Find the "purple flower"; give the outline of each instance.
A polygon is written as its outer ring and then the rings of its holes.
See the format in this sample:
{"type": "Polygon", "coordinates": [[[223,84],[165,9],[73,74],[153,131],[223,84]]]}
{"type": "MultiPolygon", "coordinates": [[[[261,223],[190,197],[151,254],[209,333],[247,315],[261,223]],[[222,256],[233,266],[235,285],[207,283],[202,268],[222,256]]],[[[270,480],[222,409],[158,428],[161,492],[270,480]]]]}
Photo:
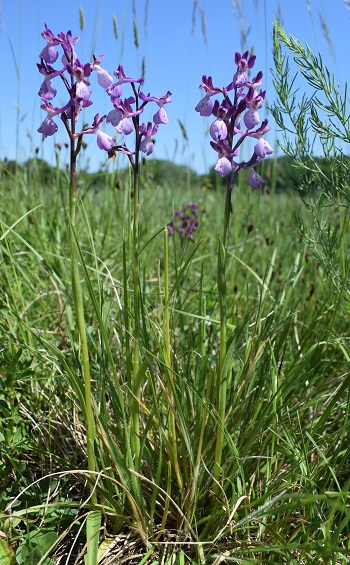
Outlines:
{"type": "Polygon", "coordinates": [[[249,53],[247,50],[242,56],[239,52],[236,52],[235,57],[235,63],[238,67],[236,72],[233,78],[232,84],[234,88],[240,88],[245,86],[248,81],[248,77],[247,70],[253,67],[255,63],[256,57],[255,55],[248,57],[249,53]]]}
{"type": "Polygon", "coordinates": [[[77,138],[85,134],[96,134],[100,131],[99,127],[105,119],[107,115],[103,115],[100,119],[99,114],[95,114],[93,122],[91,126],[85,126],[81,132],[77,133],[75,133],[74,138],[77,138]]]}
{"type": "Polygon", "coordinates": [[[201,116],[205,117],[209,117],[212,113],[213,104],[211,100],[209,95],[205,95],[198,103],[195,108],[195,111],[199,112],[201,116]]]}
{"type": "Polygon", "coordinates": [[[117,70],[114,73],[118,80],[118,84],[129,83],[138,83],[140,84],[144,82],[144,77],[142,77],[138,79],[131,78],[126,76],[122,65],[119,65],[117,70]]]}
{"type": "Polygon", "coordinates": [[[219,157],[215,166],[214,169],[221,177],[227,176],[231,173],[233,165],[237,164],[231,159],[238,154],[238,150],[233,151],[228,143],[224,140],[221,140],[216,143],[211,141],[210,143],[214,150],[219,153],[219,157]]]}
{"type": "Polygon", "coordinates": [[[145,102],[154,101],[159,107],[158,112],[153,116],[153,120],[155,124],[165,124],[169,121],[165,110],[163,106],[166,104],[171,102],[171,93],[169,90],[165,95],[160,98],[153,97],[148,94],[147,96],[140,92],[139,98],[145,102]]]}
{"type": "Polygon", "coordinates": [[[59,43],[62,47],[64,53],[62,57],[62,63],[65,65],[69,64],[74,65],[76,61],[77,57],[76,55],[74,45],[78,42],[80,38],[76,37],[73,39],[71,31],[70,30],[65,34],[62,32],[58,34],[57,39],[59,43]]]}
{"type": "Polygon", "coordinates": [[[107,93],[110,97],[113,104],[121,97],[122,92],[122,88],[121,84],[116,83],[112,85],[107,89],[107,93]]]}
{"type": "Polygon", "coordinates": [[[262,178],[256,171],[252,170],[250,175],[249,176],[247,181],[248,185],[252,187],[254,190],[257,189],[261,188],[264,184],[264,180],[262,178]]]}
{"type": "Polygon", "coordinates": [[[45,99],[43,99],[44,105],[43,103],[40,107],[47,112],[49,117],[52,117],[61,114],[67,110],[74,104],[74,100],[70,100],[66,105],[60,108],[56,107],[53,107],[53,105],[45,99]]]}
{"type": "Polygon", "coordinates": [[[87,103],[89,100],[91,94],[91,90],[89,90],[88,86],[84,80],[78,80],[76,84],[76,88],[75,95],[76,93],[76,98],[81,100],[84,102],[82,103],[87,103]]]}
{"type": "Polygon", "coordinates": [[[49,44],[47,44],[47,46],[43,48],[39,56],[41,60],[42,58],[46,63],[50,64],[55,63],[58,57],[58,52],[54,46],[49,44]]]}
{"type": "Polygon", "coordinates": [[[57,89],[54,86],[50,80],[44,80],[42,84],[38,93],[42,100],[51,100],[55,97],[57,93],[57,89]]]}
{"type": "Polygon", "coordinates": [[[110,151],[112,150],[115,144],[115,140],[110,136],[106,134],[100,130],[98,130],[97,135],[97,144],[98,146],[101,150],[110,151]]]}
{"type": "Polygon", "coordinates": [[[111,123],[121,135],[128,135],[134,130],[134,126],[132,122],[129,118],[136,116],[142,113],[143,109],[133,110],[131,104],[135,103],[135,99],[133,97],[130,97],[123,100],[125,101],[119,100],[115,103],[115,109],[110,112],[107,116],[107,123],[111,123]]]}
{"type": "Polygon", "coordinates": [[[199,112],[201,116],[207,117],[211,115],[213,107],[213,104],[210,97],[223,91],[222,90],[213,86],[212,76],[202,75],[202,82],[199,87],[206,92],[205,96],[199,101],[195,108],[195,111],[199,112]]]}
{"type": "Polygon", "coordinates": [[[245,113],[243,118],[245,124],[248,129],[253,129],[260,121],[259,113],[257,109],[249,108],[246,113],[245,113]]]}
{"type": "Polygon", "coordinates": [[[45,61],[41,60],[41,63],[37,63],[38,71],[46,77],[46,80],[55,78],[56,77],[61,75],[65,72],[66,68],[66,67],[61,68],[63,69],[57,70],[53,69],[51,66],[46,64],[45,61]]]}
{"type": "Polygon", "coordinates": [[[228,86],[221,88],[214,87],[212,77],[203,76],[200,88],[205,91],[205,95],[195,108],[202,116],[214,115],[216,118],[209,128],[210,135],[214,141],[210,141],[211,146],[218,154],[218,158],[214,168],[219,175],[228,178],[227,188],[230,192],[236,181],[240,170],[245,168],[251,172],[247,183],[254,189],[262,186],[263,180],[253,169],[260,161],[274,152],[263,136],[270,130],[267,119],[263,120],[259,128],[260,121],[259,110],[263,106],[266,92],[256,88],[262,84],[262,74],[260,70],[253,79],[249,79],[249,70],[254,66],[256,59],[255,55],[250,55],[247,50],[242,56],[238,51],[235,55],[235,62],[237,68],[232,81],[228,86]],[[250,160],[238,162],[234,160],[238,154],[239,148],[247,137],[253,137],[257,140],[250,160]],[[221,103],[217,98],[213,104],[210,97],[220,94],[222,98],[221,103]]]}
{"type": "Polygon", "coordinates": [[[176,231],[180,236],[181,242],[182,244],[187,237],[190,241],[194,241],[193,233],[196,231],[198,224],[197,216],[198,210],[198,205],[193,202],[189,202],[181,209],[175,210],[174,216],[172,220],[168,225],[168,236],[171,237],[176,231]]]}
{"type": "Polygon", "coordinates": [[[251,129],[257,125],[260,121],[258,109],[262,107],[265,97],[266,91],[260,91],[259,95],[254,88],[250,86],[248,93],[245,97],[245,100],[248,106],[248,109],[244,116],[244,122],[247,128],[251,129]]]}
{"type": "Polygon", "coordinates": [[[47,116],[38,129],[38,132],[43,134],[43,138],[45,138],[53,135],[58,131],[58,127],[54,120],[51,117],[47,116]]]}
{"type": "Polygon", "coordinates": [[[58,57],[58,52],[55,46],[59,44],[52,31],[48,29],[45,23],[45,31],[41,34],[43,38],[47,41],[47,45],[43,49],[39,55],[39,58],[43,60],[49,64],[55,63],[58,57]]]}
{"type": "Polygon", "coordinates": [[[227,127],[223,119],[217,119],[211,124],[210,129],[210,133],[211,137],[215,140],[226,139],[227,135],[227,127]]]}
{"type": "Polygon", "coordinates": [[[152,128],[152,122],[148,122],[147,127],[145,124],[141,124],[139,128],[139,132],[143,138],[140,144],[140,151],[144,152],[148,156],[153,152],[154,144],[152,138],[158,131],[158,125],[154,125],[152,128]]]}
{"type": "Polygon", "coordinates": [[[262,159],[267,155],[272,154],[273,150],[269,144],[265,139],[261,138],[260,139],[254,147],[254,151],[259,158],[262,159]]]}
{"type": "Polygon", "coordinates": [[[113,84],[113,77],[104,69],[100,66],[103,55],[100,55],[97,59],[94,55],[93,57],[94,61],[93,65],[91,65],[92,70],[93,70],[97,73],[97,77],[98,83],[102,88],[106,89],[110,88],[113,84]]]}
{"type": "MultiPolygon", "coordinates": [[[[126,76],[122,64],[114,72],[117,82],[113,83],[114,79],[101,65],[102,55],[97,57],[93,54],[93,62],[81,63],[74,48],[80,37],[73,37],[72,32],[55,34],[45,25],[45,30],[41,33],[47,44],[40,53],[40,61],[37,65],[39,71],[44,77],[38,93],[42,101],[41,108],[48,114],[38,130],[45,137],[53,135],[57,131],[58,127],[53,117],[60,114],[71,140],[81,139],[86,134],[96,134],[98,147],[103,150],[108,152],[109,157],[115,157],[117,152],[126,153],[133,167],[138,166],[138,160],[133,158],[137,151],[131,151],[124,145],[116,145],[114,138],[101,131],[100,126],[104,120],[109,123],[122,135],[128,135],[136,129],[135,143],[137,150],[149,155],[153,152],[153,137],[157,132],[158,124],[169,122],[163,106],[171,101],[171,95],[169,91],[163,96],[158,98],[140,94],[140,85],[137,89],[135,84],[143,84],[144,78],[133,78],[126,76]],[[113,104],[113,109],[101,118],[96,114],[93,123],[78,132],[74,125],[78,120],[81,110],[93,104],[90,98],[92,93],[90,79],[94,70],[98,84],[105,89],[113,104]],[[68,94],[68,102],[59,108],[50,103],[58,93],[52,81],[59,75],[68,94]],[[151,100],[158,105],[159,109],[153,117],[154,123],[143,124],[139,125],[139,116],[143,111],[145,106],[151,100]],[[121,99],[123,84],[131,83],[134,96],[121,99]],[[63,66],[57,70],[52,66],[58,59],[58,48],[62,49],[61,61],[63,66]]],[[[75,151],[79,151],[83,144],[79,143],[75,151]]]]}

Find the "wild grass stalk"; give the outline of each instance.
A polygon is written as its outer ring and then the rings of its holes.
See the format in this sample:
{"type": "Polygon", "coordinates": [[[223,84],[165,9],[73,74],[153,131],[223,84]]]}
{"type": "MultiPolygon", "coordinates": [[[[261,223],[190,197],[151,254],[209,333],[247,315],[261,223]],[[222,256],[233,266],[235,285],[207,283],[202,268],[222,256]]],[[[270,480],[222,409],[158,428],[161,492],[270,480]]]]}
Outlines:
{"type": "Polygon", "coordinates": [[[218,292],[220,316],[220,348],[216,389],[216,403],[218,414],[218,427],[216,437],[215,453],[213,474],[214,482],[213,491],[217,496],[219,488],[219,480],[221,472],[221,463],[223,451],[224,433],[225,426],[226,408],[227,372],[225,369],[225,365],[227,350],[227,308],[226,304],[227,296],[227,287],[228,244],[229,238],[230,220],[232,204],[231,202],[232,196],[231,178],[227,184],[224,213],[224,223],[222,239],[219,238],[218,251],[218,265],[217,269],[218,275],[218,292]]]}

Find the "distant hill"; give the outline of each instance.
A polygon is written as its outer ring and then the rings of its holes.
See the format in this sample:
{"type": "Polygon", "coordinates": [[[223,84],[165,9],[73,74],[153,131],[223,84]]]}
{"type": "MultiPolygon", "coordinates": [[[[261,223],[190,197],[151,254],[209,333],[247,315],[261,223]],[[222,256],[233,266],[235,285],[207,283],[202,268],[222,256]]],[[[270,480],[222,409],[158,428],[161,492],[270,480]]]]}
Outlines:
{"type": "MultiPolygon", "coordinates": [[[[176,164],[169,160],[149,159],[143,159],[141,166],[141,182],[145,184],[152,183],[159,185],[166,183],[178,185],[186,185],[190,182],[198,184],[210,190],[226,184],[226,179],[218,176],[213,166],[206,175],[199,175],[188,166],[176,164]]],[[[267,158],[256,167],[257,172],[265,179],[267,189],[278,191],[307,189],[309,185],[313,191],[318,181],[315,175],[308,172],[307,168],[303,171],[295,167],[292,160],[287,155],[276,158],[267,158]]],[[[43,183],[48,186],[56,184],[58,178],[62,179],[61,173],[66,176],[67,170],[59,170],[42,159],[34,157],[19,165],[14,161],[5,161],[1,163],[0,176],[7,175],[26,174],[27,180],[43,183]]],[[[111,172],[105,171],[90,173],[82,169],[79,173],[78,181],[84,183],[87,189],[97,187],[101,183],[115,185],[122,184],[129,179],[130,172],[127,167],[120,170],[111,172]]],[[[317,163],[323,173],[331,179],[331,159],[317,158],[317,163]]]]}

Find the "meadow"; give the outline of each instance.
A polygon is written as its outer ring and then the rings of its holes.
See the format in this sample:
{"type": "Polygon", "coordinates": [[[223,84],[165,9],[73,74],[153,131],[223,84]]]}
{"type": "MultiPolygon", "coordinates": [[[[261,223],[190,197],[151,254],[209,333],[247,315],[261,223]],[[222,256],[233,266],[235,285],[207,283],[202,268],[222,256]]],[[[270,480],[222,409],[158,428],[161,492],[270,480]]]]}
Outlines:
{"type": "MultiPolygon", "coordinates": [[[[0,300],[0,565],[101,564],[125,563],[142,565],[171,564],[345,564],[349,562],[349,410],[349,204],[348,157],[333,145],[322,160],[313,157],[303,125],[311,117],[313,127],[322,134],[321,105],[304,103],[295,119],[291,95],[280,87],[280,102],[273,110],[274,119],[283,123],[283,114],[288,114],[296,130],[297,143],[285,142],[284,149],[291,161],[272,157],[259,164],[259,173],[266,181],[265,189],[251,190],[247,171],[241,168],[232,188],[214,172],[202,177],[187,168],[147,157],[111,172],[75,174],[77,138],[66,169],[58,157],[56,168],[47,166],[36,155],[24,164],[1,163],[0,300]]],[[[289,72],[282,46],[294,53],[303,46],[289,41],[277,25],[275,29],[276,82],[289,72]]],[[[304,78],[315,72],[323,72],[312,58],[304,78]]],[[[300,51],[300,62],[310,61],[310,54],[300,51]]],[[[336,117],[348,127],[347,116],[338,112],[336,117]]],[[[337,111],[328,102],[327,112],[337,111]]],[[[338,125],[332,139],[341,133],[338,125]]]]}

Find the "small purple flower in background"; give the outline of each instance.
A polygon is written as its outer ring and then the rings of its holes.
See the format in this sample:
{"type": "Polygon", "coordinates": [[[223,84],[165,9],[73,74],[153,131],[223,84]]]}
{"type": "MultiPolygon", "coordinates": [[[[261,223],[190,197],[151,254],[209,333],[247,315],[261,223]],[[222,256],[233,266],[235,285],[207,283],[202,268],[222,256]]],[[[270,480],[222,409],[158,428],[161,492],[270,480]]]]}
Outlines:
{"type": "Polygon", "coordinates": [[[214,87],[212,77],[203,76],[199,88],[205,91],[205,95],[194,109],[202,116],[208,117],[212,115],[216,118],[212,123],[209,130],[211,136],[214,141],[209,142],[218,155],[218,159],[214,169],[221,177],[228,177],[228,189],[232,190],[241,169],[245,169],[249,171],[248,183],[254,190],[264,185],[263,179],[254,171],[254,167],[266,156],[273,153],[272,148],[262,136],[270,130],[267,119],[263,120],[260,126],[254,129],[260,122],[259,111],[262,107],[265,99],[266,91],[256,89],[262,85],[262,74],[261,70],[251,81],[248,75],[249,70],[253,68],[257,57],[246,51],[242,56],[238,51],[234,59],[237,69],[230,84],[222,88],[214,87]],[[237,161],[238,149],[247,137],[253,137],[259,140],[254,147],[252,157],[247,161],[237,161]],[[213,102],[211,98],[217,95],[221,95],[221,102],[217,99],[213,102]],[[228,95],[233,90],[233,99],[228,95]],[[246,129],[241,129],[243,123],[246,129]]]}
{"type": "Polygon", "coordinates": [[[168,236],[172,236],[176,232],[179,234],[182,245],[186,238],[193,242],[194,238],[193,234],[196,230],[198,225],[198,204],[194,202],[188,202],[183,208],[175,211],[174,216],[172,220],[168,225],[168,236]]]}

